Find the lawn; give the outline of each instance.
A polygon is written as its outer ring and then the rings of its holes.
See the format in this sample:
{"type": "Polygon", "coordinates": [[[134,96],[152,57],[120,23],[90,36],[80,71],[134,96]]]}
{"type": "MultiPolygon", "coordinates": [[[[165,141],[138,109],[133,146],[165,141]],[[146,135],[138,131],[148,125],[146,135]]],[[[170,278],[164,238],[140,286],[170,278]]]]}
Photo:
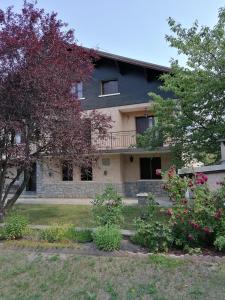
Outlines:
{"type": "MultiPolygon", "coordinates": [[[[91,227],[96,226],[91,211],[91,206],[85,205],[40,205],[18,204],[14,206],[14,210],[27,217],[30,224],[34,224],[49,225],[57,223],[61,223],[72,224],[79,227],[91,227]]],[[[124,222],[121,227],[125,229],[134,229],[134,219],[140,215],[140,207],[136,206],[125,206],[123,210],[124,222]]],[[[157,212],[156,218],[164,218],[163,214],[159,214],[159,208],[157,212]]]]}
{"type": "Polygon", "coordinates": [[[194,259],[186,258],[175,259],[156,255],[148,257],[106,257],[80,256],[72,254],[61,254],[30,252],[19,250],[0,249],[0,300],[41,300],[46,299],[50,300],[95,299],[103,300],[108,299],[115,300],[119,299],[123,300],[150,299],[156,300],[201,299],[224,299],[225,291],[225,260],[210,261],[204,258],[194,259]]]}

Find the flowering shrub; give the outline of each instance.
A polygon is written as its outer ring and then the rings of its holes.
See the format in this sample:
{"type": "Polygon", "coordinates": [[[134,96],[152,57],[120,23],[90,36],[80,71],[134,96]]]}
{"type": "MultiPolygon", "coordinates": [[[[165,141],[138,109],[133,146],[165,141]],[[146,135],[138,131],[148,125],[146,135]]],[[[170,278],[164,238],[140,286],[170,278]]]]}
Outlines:
{"type": "Polygon", "coordinates": [[[174,166],[173,165],[165,175],[167,182],[164,187],[167,191],[171,200],[175,203],[178,204],[182,201],[184,197],[188,187],[190,184],[190,180],[187,178],[186,177],[182,178],[177,174],[176,173],[176,167],[174,166]]]}
{"type": "Polygon", "coordinates": [[[192,179],[186,177],[182,178],[177,175],[173,166],[168,173],[168,182],[166,185],[167,190],[172,197],[175,203],[175,207],[167,209],[167,213],[170,218],[170,223],[173,229],[174,241],[175,245],[182,248],[187,247],[193,247],[211,245],[212,246],[218,232],[224,229],[225,233],[225,222],[223,222],[224,214],[224,209],[218,206],[214,198],[214,194],[209,191],[207,184],[208,177],[202,173],[195,174],[192,179]],[[194,202],[190,203],[189,199],[185,198],[185,189],[190,189],[192,193],[194,202]]]}
{"type": "Polygon", "coordinates": [[[153,195],[149,195],[147,204],[144,208],[145,210],[142,214],[142,218],[136,219],[136,233],[132,241],[146,247],[153,252],[166,251],[173,246],[180,248],[189,253],[201,253],[201,247],[210,246],[214,246],[221,251],[225,251],[225,215],[224,210],[225,184],[220,183],[221,187],[216,193],[210,192],[207,185],[208,177],[202,173],[197,173],[191,178],[185,177],[181,177],[176,174],[176,167],[169,168],[168,173],[163,175],[167,178],[165,187],[174,203],[174,206],[166,210],[169,220],[168,224],[160,222],[155,220],[155,215],[156,203],[153,195]],[[186,198],[187,190],[191,191],[192,195],[192,201],[188,198],[186,198]]]}

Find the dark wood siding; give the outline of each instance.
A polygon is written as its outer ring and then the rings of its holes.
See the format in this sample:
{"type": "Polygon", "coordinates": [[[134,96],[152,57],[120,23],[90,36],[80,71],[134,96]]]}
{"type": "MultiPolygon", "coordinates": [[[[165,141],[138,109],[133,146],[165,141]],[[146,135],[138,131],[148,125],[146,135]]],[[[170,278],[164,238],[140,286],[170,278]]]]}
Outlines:
{"type": "Polygon", "coordinates": [[[163,96],[167,95],[162,91],[159,88],[161,84],[159,77],[162,73],[158,71],[151,70],[147,70],[142,67],[137,66],[133,66],[125,63],[119,63],[113,60],[107,59],[101,59],[99,63],[97,64],[91,79],[84,83],[83,90],[83,96],[87,99],[81,100],[81,104],[84,109],[94,109],[127,105],[149,102],[150,98],[148,95],[149,92],[154,92],[163,96]],[[107,97],[99,97],[101,94],[101,81],[114,80],[117,79],[119,88],[120,95],[116,95],[107,97]]]}

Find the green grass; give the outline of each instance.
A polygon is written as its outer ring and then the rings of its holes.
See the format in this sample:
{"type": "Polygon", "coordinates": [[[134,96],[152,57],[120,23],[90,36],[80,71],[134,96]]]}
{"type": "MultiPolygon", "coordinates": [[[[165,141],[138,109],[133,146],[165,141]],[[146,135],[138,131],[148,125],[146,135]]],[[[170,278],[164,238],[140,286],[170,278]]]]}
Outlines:
{"type": "Polygon", "coordinates": [[[18,212],[27,218],[30,224],[52,225],[57,223],[68,224],[73,224],[80,227],[91,227],[95,224],[91,212],[91,206],[83,205],[67,205],[61,204],[63,205],[28,204],[18,204],[14,206],[14,210],[18,212]]]}
{"type": "MultiPolygon", "coordinates": [[[[14,206],[14,210],[18,212],[27,218],[30,224],[52,225],[57,223],[68,224],[73,224],[79,227],[92,227],[96,226],[91,212],[91,206],[85,205],[52,205],[22,204],[18,204],[14,206]]],[[[134,229],[134,219],[140,215],[140,207],[136,206],[125,206],[123,210],[124,222],[121,227],[125,229],[134,229]]],[[[155,218],[163,220],[165,216],[159,212],[159,208],[157,208],[155,218]]]]}
{"type": "Polygon", "coordinates": [[[184,260],[177,258],[173,258],[163,255],[158,255],[154,254],[149,256],[149,262],[152,264],[158,265],[164,268],[169,269],[169,268],[171,269],[176,268],[184,264],[184,260]]]}
{"type": "Polygon", "coordinates": [[[41,252],[28,252],[18,249],[14,250],[6,249],[1,249],[0,254],[0,300],[41,300],[45,299],[52,300],[72,299],[81,300],[95,299],[102,300],[108,299],[115,300],[135,300],[139,299],[166,300],[173,300],[212,299],[223,300],[225,293],[225,259],[215,262],[202,258],[197,260],[183,259],[184,263],[177,264],[177,259],[170,258],[170,263],[166,262],[162,262],[162,255],[158,258],[154,257],[154,262],[147,257],[104,257],[82,256],[60,252],[56,253],[41,252]],[[174,259],[175,262],[171,269],[171,263],[174,259]]]}

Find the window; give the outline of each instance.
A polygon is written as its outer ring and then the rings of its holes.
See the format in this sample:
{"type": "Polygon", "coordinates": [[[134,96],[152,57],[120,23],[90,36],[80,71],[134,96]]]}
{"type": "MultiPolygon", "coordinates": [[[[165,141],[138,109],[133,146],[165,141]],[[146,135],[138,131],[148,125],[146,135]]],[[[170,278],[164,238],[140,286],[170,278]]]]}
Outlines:
{"type": "Polygon", "coordinates": [[[62,180],[65,181],[73,181],[73,164],[70,162],[63,162],[62,167],[62,180]]]}
{"type": "Polygon", "coordinates": [[[74,84],[71,90],[72,94],[79,99],[82,99],[83,97],[83,84],[82,82],[78,82],[74,84]]]}
{"type": "Polygon", "coordinates": [[[145,116],[147,117],[143,116],[145,117],[136,117],[136,130],[138,134],[142,134],[149,128],[153,126],[154,126],[155,122],[155,120],[153,116],[145,116]]]}
{"type": "Polygon", "coordinates": [[[21,144],[22,136],[23,135],[19,132],[18,131],[15,135],[15,143],[17,144],[21,144]]]}
{"type": "Polygon", "coordinates": [[[83,120],[83,135],[85,138],[86,145],[89,147],[91,146],[91,120],[87,118],[86,118],[84,119],[83,120]]]}
{"type": "Polygon", "coordinates": [[[118,93],[118,80],[110,80],[106,81],[102,81],[102,85],[101,90],[102,95],[114,94],[118,93]]]}
{"type": "Polygon", "coordinates": [[[92,176],[93,178],[92,173],[92,167],[82,167],[81,170],[81,181],[92,181],[92,176]]]}

